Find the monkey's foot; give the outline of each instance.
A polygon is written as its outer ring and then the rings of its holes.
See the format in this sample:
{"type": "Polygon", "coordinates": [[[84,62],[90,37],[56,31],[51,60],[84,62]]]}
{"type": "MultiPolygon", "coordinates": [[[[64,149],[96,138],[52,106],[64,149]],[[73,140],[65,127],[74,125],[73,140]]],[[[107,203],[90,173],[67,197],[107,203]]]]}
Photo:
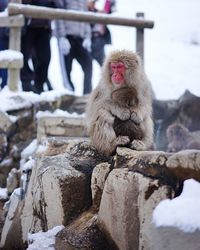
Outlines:
{"type": "Polygon", "coordinates": [[[131,119],[135,124],[139,125],[142,121],[139,116],[138,116],[136,112],[133,111],[131,114],[131,119]]]}
{"type": "Polygon", "coordinates": [[[118,136],[115,140],[116,146],[129,144],[130,142],[130,140],[128,136],[118,136]]]}
{"type": "Polygon", "coordinates": [[[145,150],[146,148],[145,144],[140,140],[133,140],[131,144],[131,147],[132,149],[142,151],[140,150],[145,150]]]}

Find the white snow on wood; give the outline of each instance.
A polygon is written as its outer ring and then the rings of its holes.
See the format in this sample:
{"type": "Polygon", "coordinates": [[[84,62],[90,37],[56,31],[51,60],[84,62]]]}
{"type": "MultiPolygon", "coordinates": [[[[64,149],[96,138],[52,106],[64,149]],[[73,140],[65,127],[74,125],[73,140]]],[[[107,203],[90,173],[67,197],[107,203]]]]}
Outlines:
{"type": "Polygon", "coordinates": [[[10,61],[18,59],[19,60],[23,60],[23,54],[21,52],[14,50],[13,50],[7,49],[9,50],[4,50],[0,51],[0,61],[3,60],[8,60],[10,61]]]}

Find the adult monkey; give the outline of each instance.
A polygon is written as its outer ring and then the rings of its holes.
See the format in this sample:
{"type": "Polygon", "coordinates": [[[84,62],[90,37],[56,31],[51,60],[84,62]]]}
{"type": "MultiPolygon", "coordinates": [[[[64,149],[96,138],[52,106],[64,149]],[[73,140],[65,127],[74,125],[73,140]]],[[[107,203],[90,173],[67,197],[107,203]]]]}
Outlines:
{"type": "Polygon", "coordinates": [[[110,155],[115,152],[117,146],[122,145],[127,145],[136,150],[147,150],[153,145],[153,133],[152,110],[152,91],[151,86],[143,70],[139,57],[131,51],[127,50],[115,50],[106,58],[102,68],[102,74],[98,86],[93,91],[90,96],[86,110],[87,129],[93,144],[99,151],[107,155],[110,155]],[[142,136],[132,138],[128,135],[123,135],[123,122],[129,122],[132,121],[139,128],[138,132],[142,134],[142,136]],[[128,102],[124,101],[124,97],[121,100],[120,93],[124,96],[122,89],[127,89],[130,93],[128,97],[128,102]],[[116,119],[122,122],[121,131],[115,131],[114,126],[116,119]],[[115,97],[119,94],[118,98],[115,97]]]}

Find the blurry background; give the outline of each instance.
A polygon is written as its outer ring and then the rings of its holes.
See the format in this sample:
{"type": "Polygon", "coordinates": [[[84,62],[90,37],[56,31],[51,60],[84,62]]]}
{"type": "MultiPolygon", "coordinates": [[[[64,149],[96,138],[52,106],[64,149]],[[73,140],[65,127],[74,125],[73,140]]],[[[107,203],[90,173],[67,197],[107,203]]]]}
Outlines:
{"type": "MultiPolygon", "coordinates": [[[[200,97],[200,11],[200,0],[141,0],[117,0],[116,12],[112,14],[124,17],[131,17],[135,18],[137,12],[144,12],[146,19],[155,21],[155,25],[153,29],[145,29],[145,70],[152,84],[155,94],[158,99],[176,99],[182,95],[186,88],[200,97]]],[[[112,34],[112,45],[106,45],[106,52],[113,49],[130,49],[135,51],[135,28],[120,26],[109,26],[112,34]]],[[[51,42],[52,52],[52,57],[49,69],[49,77],[55,89],[62,89],[63,87],[58,55],[56,38],[52,38],[51,42]]],[[[72,79],[76,87],[75,94],[82,95],[82,80],[83,76],[78,63],[74,62],[73,66],[72,79]]],[[[97,85],[100,73],[100,68],[94,60],[93,65],[93,88],[97,85]]],[[[97,6],[103,9],[103,1],[99,0],[97,6]]]]}

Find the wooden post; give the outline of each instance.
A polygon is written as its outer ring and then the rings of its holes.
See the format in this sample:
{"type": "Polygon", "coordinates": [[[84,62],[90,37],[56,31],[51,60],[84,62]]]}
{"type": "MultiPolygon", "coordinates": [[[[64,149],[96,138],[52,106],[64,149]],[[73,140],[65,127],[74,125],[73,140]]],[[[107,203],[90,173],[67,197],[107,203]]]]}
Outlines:
{"type": "MultiPolygon", "coordinates": [[[[136,51],[137,53],[140,57],[142,61],[142,62],[144,66],[144,28],[139,27],[139,29],[137,26],[136,31],[136,51]]],[[[144,19],[144,13],[136,13],[136,17],[139,18],[144,19]]]]}
{"type": "MultiPolygon", "coordinates": [[[[21,51],[21,27],[17,26],[19,27],[10,27],[9,34],[9,49],[19,51],[21,51]]],[[[8,88],[12,91],[17,91],[19,90],[20,74],[20,69],[16,69],[8,68],[8,88]]],[[[23,1],[19,0],[10,0],[10,2],[15,3],[19,3],[19,4],[23,1]]]]}

